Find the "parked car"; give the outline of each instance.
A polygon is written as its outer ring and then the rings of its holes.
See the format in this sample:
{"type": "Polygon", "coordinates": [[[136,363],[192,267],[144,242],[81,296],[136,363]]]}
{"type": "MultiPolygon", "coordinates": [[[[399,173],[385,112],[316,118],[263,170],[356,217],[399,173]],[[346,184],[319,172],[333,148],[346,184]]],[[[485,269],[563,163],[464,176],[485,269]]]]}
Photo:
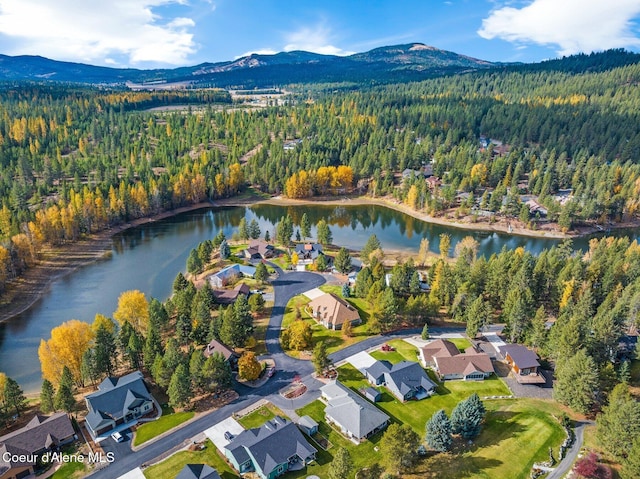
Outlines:
{"type": "Polygon", "coordinates": [[[124,437],[121,433],[116,431],[116,432],[113,433],[112,432],[111,437],[114,441],[119,443],[124,441],[124,437]]]}

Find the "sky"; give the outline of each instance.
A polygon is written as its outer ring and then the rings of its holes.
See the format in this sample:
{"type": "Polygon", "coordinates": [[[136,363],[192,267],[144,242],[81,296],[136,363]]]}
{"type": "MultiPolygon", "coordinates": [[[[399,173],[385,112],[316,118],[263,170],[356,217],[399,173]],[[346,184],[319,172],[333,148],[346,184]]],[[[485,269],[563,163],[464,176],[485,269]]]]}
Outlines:
{"type": "Polygon", "coordinates": [[[280,51],[303,50],[326,54],[345,55],[387,45],[418,42],[488,61],[518,62],[535,62],[570,54],[618,48],[640,51],[640,0],[321,0],[0,0],[0,53],[8,55],[41,55],[53,59],[109,66],[143,68],[170,67],[231,60],[250,53],[275,53],[280,51]]]}

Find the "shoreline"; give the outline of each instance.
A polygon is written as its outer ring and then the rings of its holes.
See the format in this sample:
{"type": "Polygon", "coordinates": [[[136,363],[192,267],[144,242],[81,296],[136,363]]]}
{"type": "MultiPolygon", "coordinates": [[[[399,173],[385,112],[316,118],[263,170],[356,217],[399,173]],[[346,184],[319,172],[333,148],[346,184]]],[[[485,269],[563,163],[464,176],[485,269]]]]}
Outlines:
{"type": "MultiPolygon", "coordinates": [[[[319,197],[314,200],[310,199],[291,199],[283,197],[274,197],[264,200],[258,201],[259,204],[268,204],[286,206],[300,206],[318,204],[330,206],[358,206],[375,205],[385,207],[402,213],[424,222],[465,230],[495,232],[516,236],[546,239],[573,239],[600,233],[608,233],[615,230],[633,228],[640,228],[640,221],[621,223],[609,226],[609,230],[601,230],[593,226],[580,226],[566,233],[553,229],[544,229],[534,230],[521,227],[520,221],[516,220],[509,222],[502,218],[491,224],[485,221],[469,222],[452,220],[445,217],[435,217],[412,209],[402,204],[383,198],[371,198],[363,196],[353,197],[346,196],[339,199],[328,197],[319,197]],[[511,224],[511,231],[508,230],[511,224]]],[[[556,222],[551,224],[557,227],[556,222]]]]}
{"type": "MultiPolygon", "coordinates": [[[[509,233],[507,223],[502,221],[491,224],[484,222],[473,223],[456,221],[432,216],[410,209],[404,205],[381,198],[355,197],[306,199],[300,200],[281,197],[263,198],[256,195],[242,196],[195,204],[160,213],[156,215],[130,221],[88,236],[80,241],[59,246],[44,249],[37,264],[22,275],[9,283],[0,302],[0,323],[6,322],[26,311],[39,301],[50,284],[82,267],[101,260],[110,255],[113,236],[126,230],[172,217],[180,214],[207,208],[242,206],[257,204],[270,204],[284,206],[297,206],[319,204],[333,206],[358,206],[375,205],[385,207],[402,213],[424,222],[471,231],[485,231],[538,238],[561,239],[570,239],[600,232],[596,227],[584,227],[573,233],[566,233],[550,230],[532,230],[514,226],[509,233]]],[[[611,228],[618,229],[638,227],[640,223],[624,223],[611,228]]]]}
{"type": "Polygon", "coordinates": [[[82,267],[104,259],[110,255],[112,250],[112,237],[126,230],[172,217],[184,213],[210,207],[241,206],[256,203],[260,199],[256,197],[248,198],[232,198],[220,200],[213,202],[204,202],[163,212],[153,216],[141,218],[106,229],[88,236],[79,241],[58,246],[44,248],[36,265],[28,269],[24,274],[9,282],[0,302],[0,323],[8,321],[28,310],[39,301],[53,282],[66,276],[82,267]]]}

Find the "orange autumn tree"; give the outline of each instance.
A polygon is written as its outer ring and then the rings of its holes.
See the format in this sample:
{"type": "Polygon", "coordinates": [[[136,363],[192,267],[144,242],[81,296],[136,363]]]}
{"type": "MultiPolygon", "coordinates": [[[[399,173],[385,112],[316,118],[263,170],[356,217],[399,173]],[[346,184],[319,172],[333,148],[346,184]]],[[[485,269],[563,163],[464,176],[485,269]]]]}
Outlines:
{"type": "Polygon", "coordinates": [[[72,319],[51,330],[51,337],[48,341],[41,340],[38,351],[43,377],[55,385],[59,384],[64,366],[69,368],[77,384],[82,385],[81,365],[83,355],[90,347],[94,338],[94,334],[89,324],[78,320],[72,319]]]}

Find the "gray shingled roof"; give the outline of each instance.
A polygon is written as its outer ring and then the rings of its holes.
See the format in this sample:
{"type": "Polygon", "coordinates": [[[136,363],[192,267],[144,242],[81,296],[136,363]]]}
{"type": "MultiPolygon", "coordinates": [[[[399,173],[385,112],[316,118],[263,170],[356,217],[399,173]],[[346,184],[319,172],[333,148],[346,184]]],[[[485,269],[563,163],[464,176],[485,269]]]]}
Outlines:
{"type": "Polygon", "coordinates": [[[537,354],[533,351],[522,345],[516,344],[509,344],[500,347],[500,351],[506,358],[506,354],[509,354],[515,364],[521,369],[526,368],[539,367],[540,365],[537,359],[537,354]]]}
{"type": "Polygon", "coordinates": [[[365,369],[365,372],[377,380],[381,377],[392,368],[392,364],[388,361],[384,360],[376,360],[372,365],[365,369]]]}
{"type": "Polygon", "coordinates": [[[47,416],[37,415],[24,427],[4,436],[0,437],[0,443],[32,453],[46,449],[63,441],[75,435],[75,431],[67,413],[61,412],[48,417],[47,416]]]}
{"type": "Polygon", "coordinates": [[[188,464],[184,466],[184,467],[176,477],[176,479],[221,479],[220,476],[216,470],[210,466],[205,464],[188,464]]]}
{"type": "Polygon", "coordinates": [[[321,391],[329,398],[325,413],[327,415],[358,438],[362,438],[366,436],[389,420],[388,416],[377,408],[342,384],[337,380],[322,387],[321,391]]]}
{"type": "Polygon", "coordinates": [[[98,391],[88,395],[85,397],[89,411],[86,420],[94,431],[100,428],[103,423],[110,417],[116,419],[123,417],[132,409],[137,407],[147,401],[152,401],[152,398],[143,380],[143,376],[140,371],[136,371],[127,375],[117,378],[110,377],[104,380],[98,387],[98,391]]]}
{"type": "Polygon", "coordinates": [[[403,361],[392,366],[391,370],[384,374],[386,386],[393,385],[403,396],[411,391],[421,387],[428,391],[436,386],[428,377],[426,373],[418,363],[410,361],[403,361]]]}
{"type": "Polygon", "coordinates": [[[236,436],[225,448],[230,451],[239,465],[251,458],[255,468],[260,469],[267,477],[278,465],[288,462],[289,458],[296,455],[303,460],[316,453],[316,449],[307,442],[302,434],[292,422],[279,417],[276,417],[259,428],[249,429],[236,436]]]}

